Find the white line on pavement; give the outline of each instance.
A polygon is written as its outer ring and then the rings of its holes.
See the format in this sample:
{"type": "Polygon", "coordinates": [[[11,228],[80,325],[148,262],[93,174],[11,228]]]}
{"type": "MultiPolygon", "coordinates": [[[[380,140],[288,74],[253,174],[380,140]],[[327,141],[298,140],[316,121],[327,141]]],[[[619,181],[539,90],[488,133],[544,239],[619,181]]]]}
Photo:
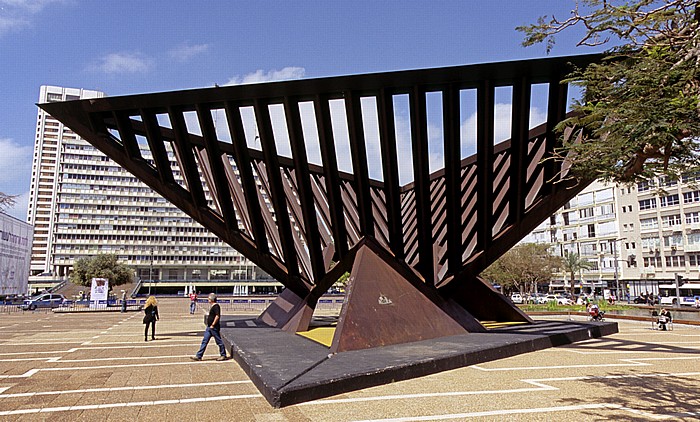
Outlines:
{"type": "Polygon", "coordinates": [[[203,383],[175,384],[163,385],[132,386],[122,387],[96,388],[58,391],[30,392],[21,393],[1,394],[11,387],[4,387],[0,392],[0,399],[23,397],[29,397],[47,395],[80,394],[87,393],[104,392],[129,391],[175,388],[187,388],[213,386],[217,386],[241,384],[252,384],[251,380],[244,380],[240,381],[226,381],[203,383]]]}
{"type": "Polygon", "coordinates": [[[28,378],[40,371],[65,371],[69,370],[80,371],[84,370],[107,369],[123,368],[144,367],[149,367],[173,365],[191,365],[216,364],[225,364],[212,359],[199,362],[193,362],[189,361],[181,362],[173,362],[151,363],[135,364],[113,365],[88,366],[82,367],[69,367],[47,368],[41,368],[29,370],[23,374],[15,375],[0,375],[0,379],[28,378]]]}
{"type": "Polygon", "coordinates": [[[149,406],[171,404],[179,404],[194,403],[244,399],[255,398],[259,398],[264,397],[260,394],[249,394],[247,395],[236,395],[192,398],[183,399],[163,400],[154,401],[132,402],[111,403],[92,405],[82,405],[46,408],[21,409],[9,411],[0,411],[0,416],[4,416],[24,414],[45,413],[49,413],[67,411],[76,411],[128,407],[149,406]]]}
{"type": "Polygon", "coordinates": [[[101,350],[99,351],[110,349],[138,349],[155,348],[178,347],[188,347],[190,346],[195,347],[200,345],[200,341],[195,343],[183,344],[159,344],[155,345],[151,344],[147,345],[141,345],[136,346],[132,345],[126,346],[115,346],[103,347],[99,346],[91,347],[77,347],[66,350],[46,351],[32,351],[20,352],[0,353],[0,356],[32,355],[33,354],[52,354],[69,353],[81,350],[101,350]]]}
{"type": "Polygon", "coordinates": [[[675,417],[671,415],[665,415],[653,414],[622,406],[608,403],[596,403],[595,404],[564,406],[549,407],[545,408],[509,409],[453,414],[449,414],[425,416],[364,420],[355,422],[398,422],[421,421],[447,420],[450,419],[465,419],[479,417],[514,415],[519,415],[537,413],[541,413],[564,412],[576,410],[608,409],[613,410],[622,410],[653,419],[669,419],[675,417]]]}
{"type": "Polygon", "coordinates": [[[576,381],[600,379],[640,378],[644,379],[652,377],[687,377],[700,376],[700,372],[684,372],[682,373],[654,373],[622,375],[594,376],[561,377],[553,378],[521,379],[521,381],[534,386],[538,388],[529,388],[494,390],[468,391],[433,393],[427,393],[396,395],[375,396],[337,399],[322,399],[298,404],[297,406],[305,406],[322,405],[343,403],[364,402],[391,400],[457,396],[520,393],[539,391],[550,391],[559,390],[559,388],[547,384],[547,382],[558,381],[576,381]]]}

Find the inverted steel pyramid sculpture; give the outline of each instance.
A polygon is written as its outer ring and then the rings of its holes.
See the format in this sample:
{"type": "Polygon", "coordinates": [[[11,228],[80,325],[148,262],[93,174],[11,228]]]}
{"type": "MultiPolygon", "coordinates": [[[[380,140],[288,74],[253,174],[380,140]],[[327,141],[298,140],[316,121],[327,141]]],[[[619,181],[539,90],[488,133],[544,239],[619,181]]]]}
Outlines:
{"type": "Polygon", "coordinates": [[[381,346],[387,337],[379,331],[346,328],[358,324],[395,324],[398,320],[424,328],[392,330],[403,334],[391,342],[406,342],[458,332],[486,332],[481,321],[532,321],[477,275],[584,187],[583,183],[566,178],[567,163],[550,159],[559,143],[553,128],[566,116],[567,88],[561,81],[573,66],[584,66],[600,57],[590,55],[214,88],[42,104],[45,110],[281,282],[287,290],[258,318],[269,325],[291,331],[306,330],[318,299],[347,271],[351,272],[348,298],[333,343],[336,351],[381,346]],[[511,93],[510,140],[495,143],[495,89],[504,87],[511,93]],[[529,125],[533,85],[548,85],[546,122],[532,130],[529,125]],[[462,159],[465,140],[460,126],[470,112],[467,97],[471,98],[476,117],[475,154],[462,159]],[[430,156],[437,149],[441,151],[440,170],[430,173],[430,156]],[[429,123],[441,125],[441,139],[437,142],[429,137],[429,123]],[[410,167],[411,183],[400,184],[401,164],[410,167]],[[374,271],[384,276],[370,295],[374,271]],[[366,313],[391,300],[374,319],[366,313]],[[429,310],[434,322],[419,324],[429,310]],[[398,299],[403,288],[408,296],[398,299]],[[349,160],[346,171],[339,170],[349,160]]]}

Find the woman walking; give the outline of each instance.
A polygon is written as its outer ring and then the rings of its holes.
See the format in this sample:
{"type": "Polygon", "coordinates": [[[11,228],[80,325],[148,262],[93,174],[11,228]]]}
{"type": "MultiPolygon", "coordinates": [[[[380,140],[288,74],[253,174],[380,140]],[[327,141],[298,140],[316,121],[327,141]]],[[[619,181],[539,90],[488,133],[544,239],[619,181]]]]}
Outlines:
{"type": "Polygon", "coordinates": [[[156,321],[159,320],[159,316],[158,312],[157,301],[154,296],[149,296],[146,301],[144,310],[145,314],[143,321],[145,325],[144,337],[145,335],[144,341],[148,341],[148,333],[149,325],[151,325],[151,339],[156,341],[155,334],[155,329],[156,321]]]}

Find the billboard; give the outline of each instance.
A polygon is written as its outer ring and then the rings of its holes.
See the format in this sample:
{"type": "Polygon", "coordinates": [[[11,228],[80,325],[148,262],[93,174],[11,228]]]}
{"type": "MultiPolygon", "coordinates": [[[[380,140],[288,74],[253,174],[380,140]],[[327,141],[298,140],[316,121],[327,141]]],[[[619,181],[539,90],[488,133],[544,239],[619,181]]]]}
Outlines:
{"type": "Polygon", "coordinates": [[[30,267],[31,248],[33,233],[33,227],[28,224],[6,214],[0,212],[0,295],[18,294],[22,294],[26,293],[30,267]]]}
{"type": "Polygon", "coordinates": [[[107,304],[109,287],[109,283],[108,279],[104,278],[92,278],[90,300],[90,307],[92,308],[107,304]]]}

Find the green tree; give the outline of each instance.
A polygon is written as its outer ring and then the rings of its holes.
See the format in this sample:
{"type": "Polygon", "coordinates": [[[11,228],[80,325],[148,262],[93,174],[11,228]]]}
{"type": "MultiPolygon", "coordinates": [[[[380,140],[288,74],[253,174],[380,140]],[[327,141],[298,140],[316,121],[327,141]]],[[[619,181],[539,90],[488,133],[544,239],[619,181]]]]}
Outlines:
{"type": "Polygon", "coordinates": [[[133,282],[134,276],[133,270],[124,264],[118,262],[116,254],[101,254],[90,257],[81,258],[76,261],[73,266],[73,270],[70,276],[71,282],[79,285],[90,286],[92,278],[105,278],[109,279],[110,286],[120,285],[133,282]]]}
{"type": "Polygon", "coordinates": [[[560,258],[552,255],[547,244],[524,243],[516,246],[507,252],[481,273],[483,277],[502,286],[507,290],[516,289],[522,293],[526,291],[534,292],[538,283],[543,283],[551,280],[554,269],[560,266],[560,258]]]}
{"type": "Polygon", "coordinates": [[[573,163],[573,176],[580,178],[596,178],[616,182],[630,182],[647,179],[658,173],[674,176],[699,166],[700,141],[700,79],[698,69],[700,62],[700,1],[693,0],[579,0],[567,19],[561,20],[553,16],[543,16],[534,24],[518,27],[525,35],[524,46],[545,42],[547,53],[555,46],[555,35],[575,27],[583,27],[585,32],[577,45],[582,46],[613,45],[604,60],[573,73],[568,80],[584,89],[583,100],[574,106],[577,115],[561,123],[558,130],[572,126],[583,127],[588,137],[581,142],[567,142],[558,154],[560,158],[567,156],[573,163]]]}
{"type": "Polygon", "coordinates": [[[591,268],[592,264],[588,261],[586,259],[582,259],[579,254],[566,251],[565,250],[563,260],[561,261],[564,271],[568,273],[570,277],[570,292],[573,298],[574,293],[574,289],[575,277],[576,273],[582,270],[587,270],[591,268]]]}

